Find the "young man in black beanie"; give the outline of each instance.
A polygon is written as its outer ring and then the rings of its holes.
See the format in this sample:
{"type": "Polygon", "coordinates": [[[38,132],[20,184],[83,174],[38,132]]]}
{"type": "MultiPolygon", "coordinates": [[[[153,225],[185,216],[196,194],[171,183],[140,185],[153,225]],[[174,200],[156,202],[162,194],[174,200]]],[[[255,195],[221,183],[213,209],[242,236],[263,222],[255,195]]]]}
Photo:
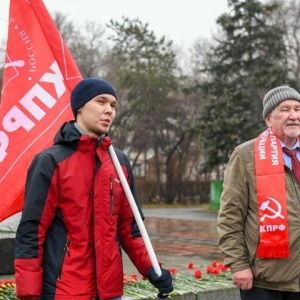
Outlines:
{"type": "MultiPolygon", "coordinates": [[[[107,134],[116,114],[117,96],[113,87],[106,81],[96,78],[88,78],[79,82],[71,94],[71,107],[76,121],[71,121],[62,125],[54,140],[54,145],[35,156],[29,168],[27,176],[24,208],[16,236],[15,265],[15,274],[17,289],[17,296],[21,299],[52,299],[61,300],[76,299],[80,300],[95,299],[121,299],[123,292],[123,270],[121,252],[121,246],[141,274],[149,279],[162,295],[166,295],[173,290],[171,273],[167,270],[161,268],[162,274],[159,278],[154,271],[144,243],[118,176],[108,151],[111,141],[107,134]]],[[[114,149],[124,172],[137,205],[143,218],[138,199],[132,170],[127,156],[119,150],[114,149]]]]}
{"type": "Polygon", "coordinates": [[[241,300],[300,300],[300,264],[299,260],[300,238],[300,161],[299,141],[300,129],[300,94],[293,88],[286,86],[280,86],[268,91],[263,100],[263,117],[268,128],[257,137],[238,146],[234,150],[226,167],[217,226],[219,237],[219,244],[225,258],[225,264],[231,268],[233,284],[240,288],[241,300]]]}

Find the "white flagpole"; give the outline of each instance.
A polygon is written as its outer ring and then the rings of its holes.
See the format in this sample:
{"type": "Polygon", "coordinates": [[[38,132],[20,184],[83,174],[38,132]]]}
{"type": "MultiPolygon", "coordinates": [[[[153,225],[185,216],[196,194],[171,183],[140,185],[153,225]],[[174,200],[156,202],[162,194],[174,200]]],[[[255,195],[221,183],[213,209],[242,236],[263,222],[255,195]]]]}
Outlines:
{"type": "Polygon", "coordinates": [[[153,267],[155,271],[158,276],[161,276],[161,269],[160,267],[151,243],[140,214],[132,194],[125,176],[118,159],[114,150],[113,145],[110,145],[109,150],[111,157],[117,172],[126,195],[130,205],[136,221],[142,236],[147,250],[153,267]]]}

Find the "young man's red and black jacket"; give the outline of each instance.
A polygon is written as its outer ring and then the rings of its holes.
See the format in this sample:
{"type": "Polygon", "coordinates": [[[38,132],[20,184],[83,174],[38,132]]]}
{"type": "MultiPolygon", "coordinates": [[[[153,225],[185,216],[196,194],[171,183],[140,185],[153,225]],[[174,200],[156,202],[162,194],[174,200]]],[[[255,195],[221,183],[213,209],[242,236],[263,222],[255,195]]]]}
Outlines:
{"type": "MultiPolygon", "coordinates": [[[[19,298],[30,296],[39,296],[43,299],[95,299],[97,292],[101,299],[117,297],[123,295],[123,271],[121,253],[121,245],[141,274],[145,276],[151,266],[151,262],[120,181],[108,151],[111,142],[109,137],[104,137],[99,140],[93,137],[81,135],[72,122],[68,122],[63,125],[55,137],[54,145],[35,156],[28,171],[26,183],[24,208],[16,236],[15,265],[17,292],[19,298]]],[[[127,156],[119,150],[114,149],[118,158],[137,204],[140,210],[132,170],[127,156]]]]}

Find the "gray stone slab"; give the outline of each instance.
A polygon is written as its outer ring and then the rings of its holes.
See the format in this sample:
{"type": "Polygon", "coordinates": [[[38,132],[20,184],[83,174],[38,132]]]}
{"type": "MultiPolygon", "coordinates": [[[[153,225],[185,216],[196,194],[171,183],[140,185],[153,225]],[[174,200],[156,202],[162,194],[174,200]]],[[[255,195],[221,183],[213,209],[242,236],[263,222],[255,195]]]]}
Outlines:
{"type": "Polygon", "coordinates": [[[15,240],[12,238],[0,238],[0,275],[13,274],[14,274],[14,258],[15,244],[15,240]]]}
{"type": "MultiPolygon", "coordinates": [[[[240,300],[240,296],[239,291],[236,287],[229,287],[225,288],[220,288],[204,291],[202,291],[197,294],[196,294],[189,292],[184,292],[183,295],[178,295],[166,298],[168,299],[177,300],[240,300]]],[[[143,298],[138,298],[125,296],[124,295],[123,300],[135,300],[139,299],[148,300],[152,300],[148,298],[147,297],[143,298]]]]}
{"type": "Polygon", "coordinates": [[[240,300],[240,296],[239,291],[236,287],[232,287],[228,288],[223,288],[211,290],[209,290],[202,292],[197,295],[197,300],[218,300],[222,299],[227,300],[240,300]]]}

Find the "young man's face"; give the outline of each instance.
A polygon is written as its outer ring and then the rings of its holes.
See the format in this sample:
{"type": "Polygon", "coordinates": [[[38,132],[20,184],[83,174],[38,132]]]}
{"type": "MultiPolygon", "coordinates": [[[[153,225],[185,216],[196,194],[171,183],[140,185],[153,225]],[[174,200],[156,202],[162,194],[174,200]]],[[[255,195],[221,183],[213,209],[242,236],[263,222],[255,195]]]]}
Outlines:
{"type": "Polygon", "coordinates": [[[77,118],[76,120],[78,124],[87,134],[91,136],[98,137],[103,134],[108,132],[111,125],[116,115],[116,111],[117,101],[115,97],[109,94],[103,94],[95,97],[89,101],[77,111],[77,118]]]}
{"type": "Polygon", "coordinates": [[[267,126],[272,129],[272,131],[275,135],[279,139],[288,146],[292,146],[296,141],[300,133],[300,103],[295,100],[286,100],[281,102],[269,116],[267,116],[266,121],[267,126]]]}

